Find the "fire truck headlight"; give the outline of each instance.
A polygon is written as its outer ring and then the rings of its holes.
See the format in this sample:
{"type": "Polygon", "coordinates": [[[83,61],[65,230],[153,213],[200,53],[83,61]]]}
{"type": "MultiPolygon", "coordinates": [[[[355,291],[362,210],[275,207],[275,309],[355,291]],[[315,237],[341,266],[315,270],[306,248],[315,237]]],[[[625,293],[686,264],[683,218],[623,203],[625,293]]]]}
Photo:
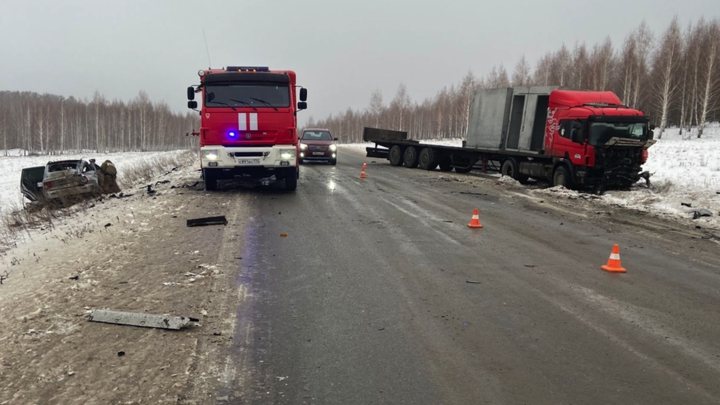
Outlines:
{"type": "Polygon", "coordinates": [[[216,150],[203,150],[202,155],[203,159],[210,160],[212,161],[217,160],[218,156],[218,151],[216,150]]]}
{"type": "Polygon", "coordinates": [[[205,71],[203,70],[199,70],[198,73],[199,76],[201,77],[205,75],[205,71]]]}
{"type": "Polygon", "coordinates": [[[281,149],[280,152],[280,156],[282,160],[290,160],[295,158],[296,154],[296,150],[294,149],[281,149]]]}

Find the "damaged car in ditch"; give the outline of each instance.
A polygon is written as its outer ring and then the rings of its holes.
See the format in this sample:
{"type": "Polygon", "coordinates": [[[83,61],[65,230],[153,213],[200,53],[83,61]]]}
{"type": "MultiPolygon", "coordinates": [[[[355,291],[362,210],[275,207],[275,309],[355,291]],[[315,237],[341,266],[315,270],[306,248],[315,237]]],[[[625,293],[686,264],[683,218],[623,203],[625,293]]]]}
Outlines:
{"type": "Polygon", "coordinates": [[[31,201],[37,201],[41,200],[58,202],[73,199],[101,196],[102,192],[100,181],[100,167],[96,164],[94,159],[82,159],[51,161],[41,171],[40,166],[23,169],[21,176],[21,188],[23,195],[31,201]]]}

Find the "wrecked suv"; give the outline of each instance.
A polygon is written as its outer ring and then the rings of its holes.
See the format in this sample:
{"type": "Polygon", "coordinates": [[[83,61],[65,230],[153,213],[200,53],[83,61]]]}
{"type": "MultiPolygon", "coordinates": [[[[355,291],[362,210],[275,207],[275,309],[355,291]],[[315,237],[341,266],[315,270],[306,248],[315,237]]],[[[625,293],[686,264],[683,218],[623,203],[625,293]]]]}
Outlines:
{"type": "Polygon", "coordinates": [[[46,200],[59,200],[70,197],[91,196],[98,196],[102,194],[99,177],[99,166],[95,165],[95,160],[77,159],[79,160],[67,160],[50,162],[46,165],[42,180],[43,188],[43,195],[46,200]]]}

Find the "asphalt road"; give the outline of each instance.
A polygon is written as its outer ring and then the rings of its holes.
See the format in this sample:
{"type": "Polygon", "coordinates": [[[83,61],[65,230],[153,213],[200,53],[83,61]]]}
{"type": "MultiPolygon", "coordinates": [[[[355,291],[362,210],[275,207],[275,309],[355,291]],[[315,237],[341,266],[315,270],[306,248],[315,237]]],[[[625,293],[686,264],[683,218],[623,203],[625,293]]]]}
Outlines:
{"type": "Polygon", "coordinates": [[[242,258],[235,281],[243,293],[239,303],[226,309],[235,319],[232,347],[219,354],[225,363],[243,366],[215,390],[219,403],[290,404],[719,404],[720,394],[720,256],[717,244],[672,229],[673,225],[650,223],[630,213],[611,217],[587,215],[580,209],[573,213],[523,197],[522,192],[482,178],[392,167],[381,159],[368,159],[367,179],[358,178],[364,157],[357,151],[341,150],[338,166],[303,164],[298,191],[292,194],[259,190],[222,192],[208,198],[242,201],[244,215],[234,231],[239,238],[222,242],[242,258]],[[626,274],[611,274],[601,270],[614,243],[619,243],[626,274]],[[479,208],[483,229],[467,228],[474,208],[479,208]]]}

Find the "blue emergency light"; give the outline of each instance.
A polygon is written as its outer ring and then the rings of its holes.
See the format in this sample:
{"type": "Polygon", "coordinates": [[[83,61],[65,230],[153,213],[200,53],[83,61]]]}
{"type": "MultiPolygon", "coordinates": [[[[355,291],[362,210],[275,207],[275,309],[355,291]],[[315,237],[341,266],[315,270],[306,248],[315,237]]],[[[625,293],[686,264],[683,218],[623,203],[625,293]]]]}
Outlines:
{"type": "Polygon", "coordinates": [[[232,130],[228,132],[228,136],[232,138],[236,137],[239,134],[235,131],[232,130]]]}

